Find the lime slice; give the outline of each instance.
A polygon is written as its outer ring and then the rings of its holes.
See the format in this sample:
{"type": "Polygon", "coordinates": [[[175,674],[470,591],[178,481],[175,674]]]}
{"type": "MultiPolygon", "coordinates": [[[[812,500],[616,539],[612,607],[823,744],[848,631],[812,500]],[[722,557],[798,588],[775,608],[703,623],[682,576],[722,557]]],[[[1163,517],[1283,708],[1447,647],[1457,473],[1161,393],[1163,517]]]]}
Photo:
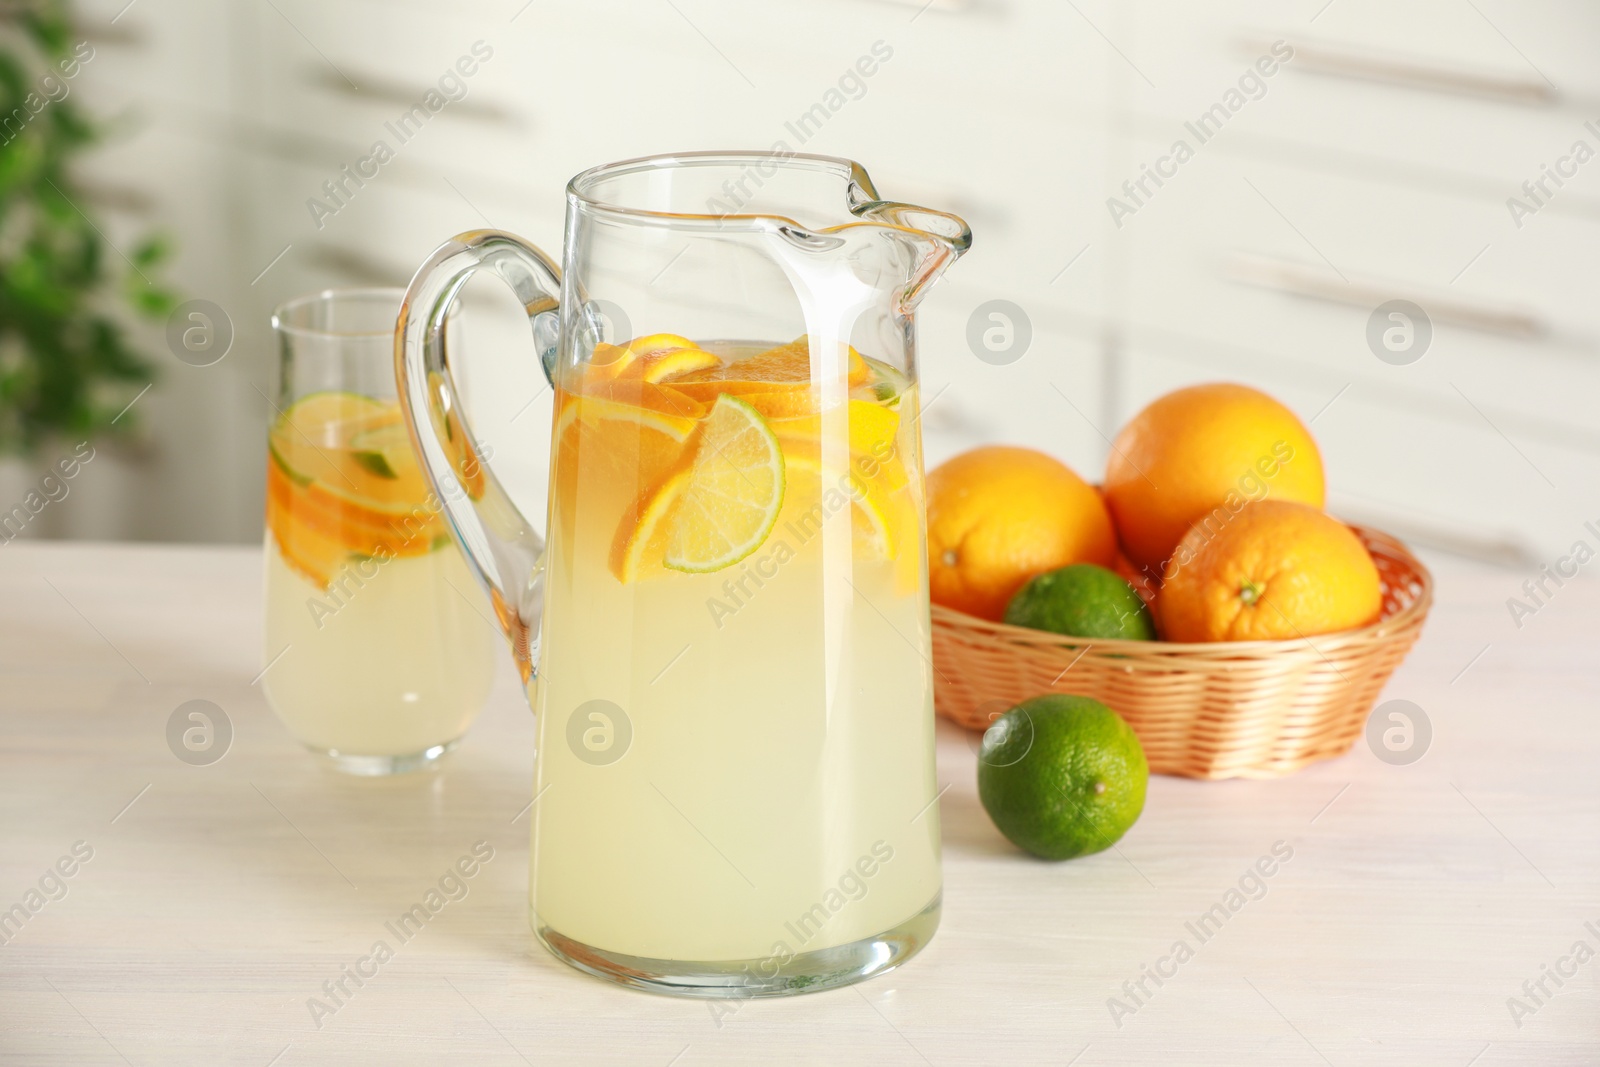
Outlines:
{"type": "Polygon", "coordinates": [[[277,468],[295,485],[302,488],[310,486],[313,480],[310,476],[295,470],[279,450],[273,436],[269,434],[269,457],[277,468]]]}
{"type": "Polygon", "coordinates": [[[910,389],[910,381],[907,375],[887,363],[868,357],[862,357],[870,373],[866,381],[852,387],[852,396],[862,399],[871,400],[893,407],[897,405],[899,399],[910,389]]]}
{"type": "Polygon", "coordinates": [[[341,501],[381,516],[408,513],[428,499],[428,487],[413,453],[399,404],[350,393],[324,392],[307,395],[282,414],[268,434],[271,457],[293,483],[302,488],[315,486],[341,501]]]}
{"type": "Polygon", "coordinates": [[[269,445],[272,455],[292,481],[305,486],[318,477],[332,474],[333,453],[344,448],[351,435],[399,412],[394,405],[353,393],[331,391],[308,394],[282,413],[269,432],[269,445]]]}
{"type": "Polygon", "coordinates": [[[394,422],[354,434],[349,441],[351,459],[375,476],[390,479],[399,479],[402,472],[415,468],[416,464],[408,431],[403,422],[394,422]]]}
{"type": "Polygon", "coordinates": [[[783,452],[765,420],[754,408],[731,395],[720,396],[703,424],[687,478],[666,532],[668,540],[664,563],[669,569],[697,573],[713,572],[735,564],[755,551],[771,532],[782,505],[785,484],[783,452]]]}
{"type": "Polygon", "coordinates": [[[350,458],[368,472],[378,477],[396,481],[399,477],[385,455],[381,452],[371,451],[353,451],[350,458]]]}

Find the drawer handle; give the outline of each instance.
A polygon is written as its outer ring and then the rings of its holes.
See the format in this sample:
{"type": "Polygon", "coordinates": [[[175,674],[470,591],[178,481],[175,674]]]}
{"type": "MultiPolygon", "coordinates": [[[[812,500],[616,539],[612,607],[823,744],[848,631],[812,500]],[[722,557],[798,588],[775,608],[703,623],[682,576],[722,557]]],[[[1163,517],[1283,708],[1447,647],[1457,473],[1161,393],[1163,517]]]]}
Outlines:
{"type": "Polygon", "coordinates": [[[100,182],[80,179],[79,184],[86,200],[102,209],[140,216],[152,216],[156,214],[159,204],[158,199],[146,191],[132,184],[117,182],[100,182]]]}
{"type": "Polygon", "coordinates": [[[1419,545],[1517,570],[1534,570],[1543,561],[1533,547],[1513,533],[1472,533],[1452,525],[1413,517],[1398,508],[1384,505],[1364,506],[1344,498],[1329,508],[1344,519],[1386,530],[1410,545],[1419,545]]]}
{"type": "Polygon", "coordinates": [[[920,13],[927,10],[933,10],[951,13],[959,13],[971,10],[975,6],[971,0],[880,0],[898,6],[916,9],[920,13]]]}
{"type": "Polygon", "coordinates": [[[1545,324],[1533,314],[1515,308],[1497,307],[1457,296],[1424,291],[1419,287],[1359,279],[1341,281],[1319,268],[1289,260],[1236,251],[1226,260],[1225,275],[1231,280],[1298,296],[1370,309],[1399,296],[1411,299],[1424,308],[1434,322],[1444,322],[1484,332],[1526,339],[1540,338],[1548,333],[1545,324]]]}
{"type": "Polygon", "coordinates": [[[393,286],[406,276],[407,268],[393,265],[370,254],[341,245],[320,243],[313,246],[307,258],[312,263],[335,274],[351,284],[393,286]]]}
{"type": "MultiPolygon", "coordinates": [[[[1555,87],[1545,80],[1438,66],[1414,59],[1329,45],[1291,41],[1294,51],[1293,67],[1315,73],[1355,80],[1363,80],[1439,92],[1496,99],[1521,105],[1554,106],[1561,98],[1555,87]]],[[[1252,55],[1259,55],[1273,43],[1265,37],[1251,37],[1240,41],[1241,46],[1252,55]]]]}
{"type": "MultiPolygon", "coordinates": [[[[427,86],[408,86],[380,76],[350,68],[359,90],[343,77],[320,66],[305,70],[304,76],[307,83],[319,89],[355,99],[380,102],[408,109],[417,104],[427,86]]],[[[451,102],[449,109],[453,114],[473,116],[481,120],[512,126],[518,125],[515,117],[502,107],[468,96],[451,102]]]]}

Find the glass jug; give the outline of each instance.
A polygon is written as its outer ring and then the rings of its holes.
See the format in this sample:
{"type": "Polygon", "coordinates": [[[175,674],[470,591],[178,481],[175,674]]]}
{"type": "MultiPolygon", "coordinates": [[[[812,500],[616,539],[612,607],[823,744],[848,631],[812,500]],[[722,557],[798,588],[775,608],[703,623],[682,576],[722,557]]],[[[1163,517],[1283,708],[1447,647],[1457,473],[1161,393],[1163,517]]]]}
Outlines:
{"type": "Polygon", "coordinates": [[[463,234],[439,248],[413,279],[396,323],[396,375],[414,440],[471,567],[486,586],[525,679],[537,720],[529,920],[543,945],[576,968],[623,984],[695,997],[764,996],[827,988],[882,973],[917,952],[937,928],[941,888],[914,310],[930,283],[971,244],[966,223],[946,213],[881,200],[861,166],[842,159],[781,153],[701,153],[640,159],[590,169],[569,182],[562,269],[520,238],[490,229],[463,234]],[[500,275],[523,303],[555,399],[546,545],[481,462],[452,380],[444,326],[462,284],[481,267],[500,275]]]}

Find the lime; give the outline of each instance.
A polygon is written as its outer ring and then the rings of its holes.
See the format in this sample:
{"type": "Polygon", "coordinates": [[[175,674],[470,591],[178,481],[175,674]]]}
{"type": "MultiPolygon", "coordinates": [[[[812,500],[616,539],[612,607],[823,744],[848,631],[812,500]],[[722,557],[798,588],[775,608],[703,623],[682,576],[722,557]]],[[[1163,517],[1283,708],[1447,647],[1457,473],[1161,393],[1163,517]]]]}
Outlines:
{"type": "Polygon", "coordinates": [[[1117,714],[1098,701],[1074,695],[1050,694],[1023,701],[996,720],[983,735],[977,774],[980,800],[998,829],[1013,843],[1041,858],[1059,860],[1099,852],[1117,842],[1141,815],[1145,799],[1149,768],[1137,736],[1117,714]]]}
{"type": "Polygon", "coordinates": [[[1011,599],[1004,614],[1004,621],[1008,624],[1086,638],[1140,640],[1154,640],[1156,632],[1150,611],[1133,587],[1113,571],[1095,565],[1079,563],[1043,573],[1029,580],[1011,599]]]}
{"type": "Polygon", "coordinates": [[[374,476],[394,480],[400,477],[399,472],[416,466],[416,461],[406,425],[402,420],[356,433],[349,441],[351,459],[374,476]]]}
{"type": "Polygon", "coordinates": [[[718,398],[702,425],[701,436],[671,520],[664,563],[670,569],[699,573],[721,570],[747,557],[764,543],[775,524],[784,497],[785,469],[782,448],[763,417],[750,405],[726,393],[718,398]]]}
{"type": "Polygon", "coordinates": [[[910,380],[906,375],[893,366],[870,357],[863,357],[869,371],[868,379],[863,385],[852,388],[852,396],[859,391],[862,398],[874,400],[893,407],[910,387],[910,380]]]}
{"type": "Polygon", "coordinates": [[[269,455],[293,483],[305,489],[317,482],[321,490],[345,503],[382,517],[409,512],[427,497],[428,489],[413,453],[398,403],[345,392],[324,391],[303,396],[276,420],[269,432],[269,455]]]}

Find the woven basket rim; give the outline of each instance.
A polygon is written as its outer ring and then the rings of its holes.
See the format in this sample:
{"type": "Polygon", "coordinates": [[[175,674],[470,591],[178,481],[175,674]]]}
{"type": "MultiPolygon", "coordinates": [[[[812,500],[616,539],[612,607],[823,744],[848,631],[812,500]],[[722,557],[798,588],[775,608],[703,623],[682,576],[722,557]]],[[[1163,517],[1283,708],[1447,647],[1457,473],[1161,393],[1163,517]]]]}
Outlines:
{"type": "Polygon", "coordinates": [[[938,604],[930,604],[932,621],[949,627],[982,632],[993,639],[1014,645],[1033,646],[1041,650],[1055,650],[1121,658],[1134,654],[1147,658],[1151,656],[1244,660],[1279,656],[1300,650],[1320,654],[1340,647],[1365,643],[1396,629],[1403,629],[1425,616],[1433,601],[1434,579],[1430,572],[1399,539],[1375,528],[1346,523],[1370,551],[1378,544],[1388,554],[1400,557],[1415,574],[1420,587],[1414,599],[1398,611],[1364,627],[1293,639],[1207,642],[1179,642],[1120,639],[1087,639],[987,620],[938,604]]]}

